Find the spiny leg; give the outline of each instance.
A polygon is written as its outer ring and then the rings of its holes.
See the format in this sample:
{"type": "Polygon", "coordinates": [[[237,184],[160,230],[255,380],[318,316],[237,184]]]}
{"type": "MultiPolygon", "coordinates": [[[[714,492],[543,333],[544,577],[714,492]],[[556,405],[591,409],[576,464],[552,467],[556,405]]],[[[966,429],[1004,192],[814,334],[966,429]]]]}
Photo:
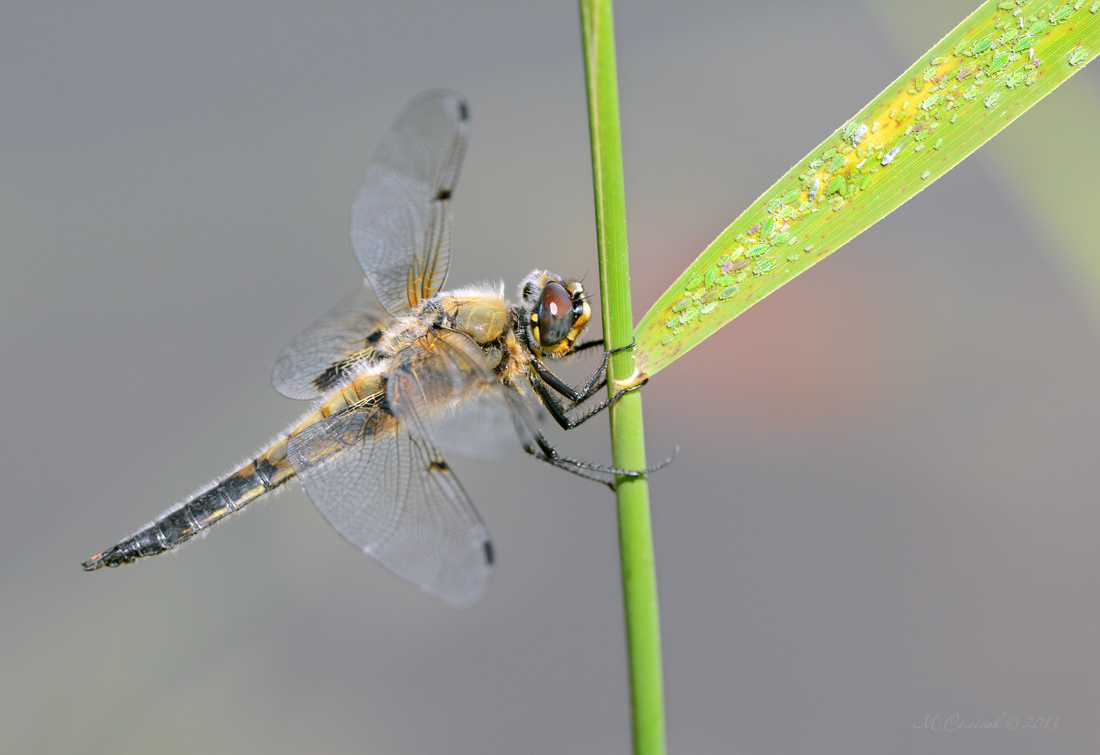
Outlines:
{"type": "MultiPolygon", "coordinates": [[[[566,407],[554,396],[550,392],[547,386],[554,387],[544,380],[532,380],[532,385],[554,420],[565,430],[573,429],[617,402],[625,395],[642,387],[648,381],[644,381],[638,385],[623,389],[577,418],[572,418],[566,413],[576,408],[586,399],[572,402],[571,406],[566,407]]],[[[539,372],[539,378],[543,377],[539,372]]]]}
{"type": "Polygon", "coordinates": [[[608,467],[560,455],[556,449],[550,445],[541,432],[535,432],[533,442],[524,445],[524,450],[536,458],[558,468],[588,479],[608,485],[611,489],[615,490],[614,476],[640,477],[663,468],[671,463],[679,449],[674,449],[673,455],[662,462],[642,470],[623,470],[612,467],[608,467]],[[611,476],[610,481],[599,475],[611,476]]]}
{"type": "MultiPolygon", "coordinates": [[[[585,401],[606,384],[606,370],[611,356],[633,348],[636,342],[633,341],[628,345],[604,352],[601,363],[580,389],[574,388],[553,373],[538,359],[534,359],[532,363],[537,374],[555,390],[576,404],[585,401]]],[[[593,340],[584,343],[574,348],[572,354],[601,344],[601,341],[593,340]]]]}

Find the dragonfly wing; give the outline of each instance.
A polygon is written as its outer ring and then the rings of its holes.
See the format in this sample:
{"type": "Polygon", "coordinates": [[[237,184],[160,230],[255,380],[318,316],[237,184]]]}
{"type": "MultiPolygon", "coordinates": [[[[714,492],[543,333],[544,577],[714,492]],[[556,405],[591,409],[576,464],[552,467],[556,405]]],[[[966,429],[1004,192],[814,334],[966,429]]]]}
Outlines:
{"type": "Polygon", "coordinates": [[[463,488],[438,449],[425,439],[412,437],[390,411],[382,393],[308,426],[288,438],[287,453],[291,464],[314,503],[339,533],[399,576],[454,607],[466,606],[481,598],[492,573],[492,550],[488,532],[463,488]]]}
{"type": "Polygon", "coordinates": [[[326,393],[345,380],[358,364],[372,359],[374,354],[373,344],[393,319],[383,308],[372,291],[366,287],[361,287],[346,297],[283,349],[274,365],[272,383],[281,394],[293,399],[314,399],[326,393]]]}
{"type": "Polygon", "coordinates": [[[355,253],[367,277],[385,308],[394,316],[436,293],[444,285],[449,267],[451,239],[451,198],[466,146],[468,127],[468,107],[459,94],[439,89],[419,94],[406,106],[373,155],[352,210],[351,236],[355,253]]]}
{"type": "Polygon", "coordinates": [[[534,423],[524,397],[514,389],[503,384],[494,374],[485,351],[466,334],[447,330],[433,330],[398,352],[391,363],[387,384],[387,397],[391,409],[413,436],[429,440],[432,444],[471,458],[493,459],[531,439],[534,423]]]}

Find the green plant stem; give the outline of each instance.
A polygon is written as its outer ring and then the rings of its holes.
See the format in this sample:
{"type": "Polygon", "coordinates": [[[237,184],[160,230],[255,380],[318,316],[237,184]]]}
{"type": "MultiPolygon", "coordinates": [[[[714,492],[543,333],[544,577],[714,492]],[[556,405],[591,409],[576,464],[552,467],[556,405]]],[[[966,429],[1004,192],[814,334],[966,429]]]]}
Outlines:
{"type": "MultiPolygon", "coordinates": [[[[591,141],[601,289],[601,306],[606,347],[615,348],[631,344],[633,319],[631,311],[623,175],[611,0],[580,0],[591,141]]],[[[659,618],[647,480],[643,477],[617,477],[616,490],[633,726],[634,753],[665,753],[662,675],[659,618]]],[[[618,469],[642,469],[646,467],[640,393],[633,391],[609,410],[614,464],[618,469]]],[[[609,392],[613,392],[616,379],[622,380],[633,373],[633,356],[628,352],[615,355],[608,370],[609,392]]]]}

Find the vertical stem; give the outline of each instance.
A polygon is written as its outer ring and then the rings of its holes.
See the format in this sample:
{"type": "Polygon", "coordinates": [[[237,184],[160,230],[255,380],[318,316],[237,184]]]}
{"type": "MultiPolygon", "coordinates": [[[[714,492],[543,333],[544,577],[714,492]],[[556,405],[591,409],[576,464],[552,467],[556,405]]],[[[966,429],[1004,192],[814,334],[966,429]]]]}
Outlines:
{"type": "MultiPolygon", "coordinates": [[[[601,288],[601,306],[606,347],[615,348],[631,344],[633,319],[630,298],[624,189],[611,0],[580,0],[591,140],[601,288]]],[[[619,476],[616,490],[633,726],[634,753],[650,755],[665,752],[662,675],[659,622],[647,479],[619,476]]],[[[626,395],[610,412],[614,466],[620,469],[646,468],[640,392],[626,395]]],[[[621,380],[633,373],[633,357],[629,352],[615,355],[608,370],[609,393],[614,391],[615,379],[621,380]]]]}

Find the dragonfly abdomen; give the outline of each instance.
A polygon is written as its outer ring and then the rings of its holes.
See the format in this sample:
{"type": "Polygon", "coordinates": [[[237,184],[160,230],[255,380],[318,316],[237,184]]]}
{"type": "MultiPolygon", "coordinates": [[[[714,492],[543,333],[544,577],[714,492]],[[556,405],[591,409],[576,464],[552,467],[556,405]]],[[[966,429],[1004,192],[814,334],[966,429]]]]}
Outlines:
{"type": "Polygon", "coordinates": [[[286,457],[286,439],[284,438],[249,463],[183,504],[170,511],[152,524],[104,552],[83,563],[83,567],[87,572],[103,567],[114,567],[173,549],[244,506],[289,480],[294,473],[286,457]]]}

